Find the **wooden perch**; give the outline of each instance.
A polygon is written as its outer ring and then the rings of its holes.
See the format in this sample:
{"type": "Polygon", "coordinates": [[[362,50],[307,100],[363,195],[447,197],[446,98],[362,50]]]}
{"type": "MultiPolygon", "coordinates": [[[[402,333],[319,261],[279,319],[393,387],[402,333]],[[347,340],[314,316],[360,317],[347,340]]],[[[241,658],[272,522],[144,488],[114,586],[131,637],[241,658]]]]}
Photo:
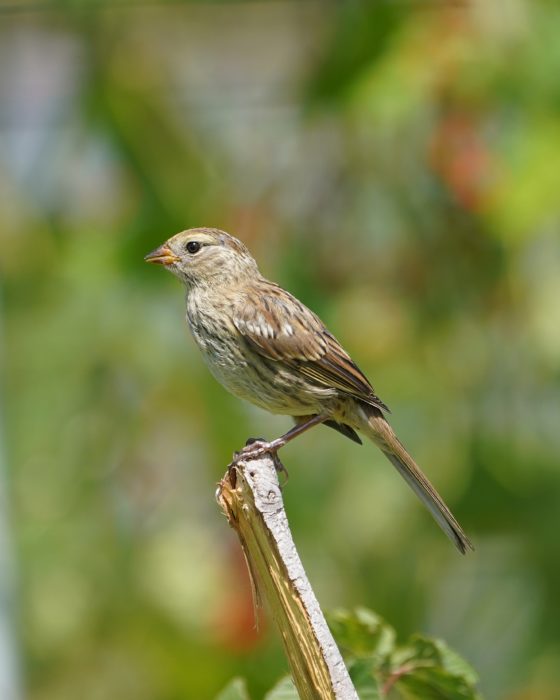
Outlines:
{"type": "Polygon", "coordinates": [[[267,600],[274,620],[280,632],[291,669],[294,682],[302,700],[358,700],[357,694],[306,575],[292,538],[285,512],[275,464],[269,454],[261,458],[244,460],[243,455],[231,465],[219,486],[217,500],[240,539],[258,595],[267,600]]]}

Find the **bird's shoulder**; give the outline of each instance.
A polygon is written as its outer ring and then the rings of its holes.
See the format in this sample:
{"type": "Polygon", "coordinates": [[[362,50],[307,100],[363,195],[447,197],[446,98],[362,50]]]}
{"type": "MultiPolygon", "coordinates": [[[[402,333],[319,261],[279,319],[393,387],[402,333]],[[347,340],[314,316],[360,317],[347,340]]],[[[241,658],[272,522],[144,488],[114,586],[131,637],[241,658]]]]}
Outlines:
{"type": "Polygon", "coordinates": [[[278,285],[263,279],[255,281],[252,285],[248,285],[233,306],[233,322],[240,333],[258,346],[262,353],[273,359],[290,359],[311,360],[318,359],[326,352],[326,342],[322,334],[325,329],[319,317],[294,296],[278,285]]]}
{"type": "Polygon", "coordinates": [[[384,410],[388,410],[384,403],[377,397],[368,379],[317,315],[298,299],[278,285],[266,280],[257,280],[247,287],[233,306],[233,324],[253,349],[268,359],[287,363],[315,382],[334,388],[384,410]]]}

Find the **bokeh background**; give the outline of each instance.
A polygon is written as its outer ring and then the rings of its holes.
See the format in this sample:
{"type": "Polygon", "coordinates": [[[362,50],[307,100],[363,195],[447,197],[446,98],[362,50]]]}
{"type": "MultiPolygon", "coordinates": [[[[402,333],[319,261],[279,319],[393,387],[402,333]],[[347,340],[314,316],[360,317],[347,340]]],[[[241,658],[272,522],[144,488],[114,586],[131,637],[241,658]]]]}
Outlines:
{"type": "Polygon", "coordinates": [[[560,688],[560,5],[538,0],[349,2],[130,2],[0,4],[0,239],[2,374],[0,557],[0,696],[5,700],[210,699],[235,675],[244,675],[256,699],[286,671],[286,661],[269,622],[254,630],[250,589],[236,541],[214,501],[215,486],[232,454],[250,436],[276,436],[290,425],[229,397],[208,374],[183,324],[183,291],[173,277],[142,262],[143,255],[181,228],[217,225],[247,242],[266,275],[280,282],[319,313],[355,358],[393,412],[392,423],[474,539],[477,552],[462,559],[379,453],[320,427],[286,448],[283,457],[291,476],[284,495],[296,542],[323,608],[365,604],[384,616],[403,636],[416,630],[442,637],[473,663],[488,700],[558,700],[560,688]]]}

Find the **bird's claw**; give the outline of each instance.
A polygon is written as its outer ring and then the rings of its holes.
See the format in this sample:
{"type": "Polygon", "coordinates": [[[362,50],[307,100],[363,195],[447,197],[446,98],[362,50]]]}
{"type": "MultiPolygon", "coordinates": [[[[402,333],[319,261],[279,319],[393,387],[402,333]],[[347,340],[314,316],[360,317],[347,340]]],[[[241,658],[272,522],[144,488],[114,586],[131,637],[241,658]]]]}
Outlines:
{"type": "Polygon", "coordinates": [[[250,437],[246,440],[245,447],[252,445],[256,443],[264,443],[266,442],[265,438],[258,438],[250,437]]]}
{"type": "Polygon", "coordinates": [[[286,477],[283,486],[287,483],[289,476],[288,471],[280,460],[277,453],[278,447],[262,438],[250,438],[246,441],[246,445],[240,450],[235,452],[233,456],[233,460],[229,467],[230,468],[241,460],[246,460],[257,459],[266,454],[270,455],[277,473],[283,473],[286,477]]]}
{"type": "Polygon", "coordinates": [[[275,452],[269,442],[268,442],[262,438],[249,438],[247,441],[245,446],[240,450],[234,453],[234,463],[242,459],[256,459],[267,453],[275,456],[275,452]]]}

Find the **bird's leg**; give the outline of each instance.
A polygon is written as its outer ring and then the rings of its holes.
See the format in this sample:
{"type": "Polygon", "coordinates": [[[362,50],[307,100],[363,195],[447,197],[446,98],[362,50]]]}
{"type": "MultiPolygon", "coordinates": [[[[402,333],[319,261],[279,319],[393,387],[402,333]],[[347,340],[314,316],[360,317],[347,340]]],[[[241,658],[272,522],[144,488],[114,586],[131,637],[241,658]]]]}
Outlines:
{"type": "Polygon", "coordinates": [[[252,442],[246,445],[242,450],[235,454],[235,459],[250,458],[256,458],[268,453],[275,457],[278,450],[289,442],[314,426],[325,421],[329,417],[321,414],[302,417],[296,417],[297,423],[292,429],[280,437],[269,442],[258,440],[252,442]]]}
{"type": "Polygon", "coordinates": [[[297,422],[294,427],[282,436],[269,443],[267,451],[275,452],[292,440],[316,425],[324,422],[328,417],[317,413],[317,415],[301,417],[299,421],[296,417],[297,422]]]}

